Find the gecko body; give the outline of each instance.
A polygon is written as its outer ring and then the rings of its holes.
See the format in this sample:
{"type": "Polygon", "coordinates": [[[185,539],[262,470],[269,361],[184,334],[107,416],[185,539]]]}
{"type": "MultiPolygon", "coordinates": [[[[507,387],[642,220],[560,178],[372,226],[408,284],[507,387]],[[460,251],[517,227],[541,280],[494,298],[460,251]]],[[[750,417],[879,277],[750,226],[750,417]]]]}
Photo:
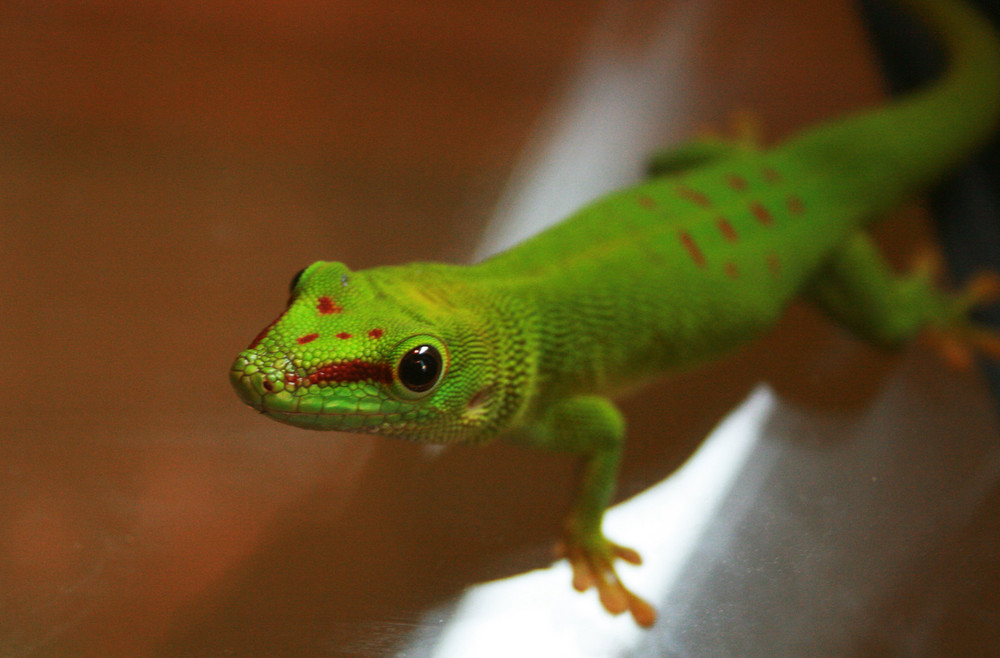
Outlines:
{"type": "Polygon", "coordinates": [[[950,1],[908,0],[902,4],[920,14],[942,39],[952,67],[935,85],[888,106],[819,125],[770,148],[705,138],[655,158],[648,181],[603,197],[553,227],[507,251],[475,265],[416,263],[353,272],[339,262],[316,262],[295,276],[288,308],[236,358],[230,378],[241,399],[271,418],[303,428],[375,433],[434,443],[484,444],[501,437],[520,444],[580,455],[582,468],[575,500],[562,529],[561,553],[571,561],[576,589],[597,588],[603,606],[613,613],[629,612],[646,627],[656,619],[652,607],[626,588],[614,572],[615,559],[639,563],[636,552],[608,541],[601,531],[601,518],[612,496],[625,434],[624,421],[612,399],[656,376],[729,353],[775,324],[791,299],[802,294],[863,336],[891,346],[928,331],[951,353],[974,349],[997,353],[1000,340],[968,319],[969,309],[995,293],[995,277],[984,273],[958,294],[939,289],[928,269],[897,276],[883,261],[865,231],[866,225],[954,167],[993,132],[1000,109],[1000,47],[988,25],[964,5],[950,1]]]}

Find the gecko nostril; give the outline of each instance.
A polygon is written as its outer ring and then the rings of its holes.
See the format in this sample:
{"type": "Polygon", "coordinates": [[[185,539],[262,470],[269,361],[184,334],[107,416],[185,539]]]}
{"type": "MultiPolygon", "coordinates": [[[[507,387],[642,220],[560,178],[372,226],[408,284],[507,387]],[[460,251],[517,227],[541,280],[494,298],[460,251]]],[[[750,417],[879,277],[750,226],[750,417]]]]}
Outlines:
{"type": "Polygon", "coordinates": [[[273,383],[269,380],[265,379],[262,383],[262,387],[269,392],[273,392],[274,388],[274,387],[273,383]]]}

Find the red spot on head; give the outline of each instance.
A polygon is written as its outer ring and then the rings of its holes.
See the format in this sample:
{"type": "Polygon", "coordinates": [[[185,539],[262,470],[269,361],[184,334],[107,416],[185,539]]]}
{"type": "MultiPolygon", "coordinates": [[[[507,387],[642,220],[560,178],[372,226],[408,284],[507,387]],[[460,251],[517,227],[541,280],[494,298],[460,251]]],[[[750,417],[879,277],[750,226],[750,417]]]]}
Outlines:
{"type": "Polygon", "coordinates": [[[315,333],[313,333],[300,336],[297,340],[298,344],[303,345],[313,341],[319,337],[319,334],[315,333]]]}
{"type": "Polygon", "coordinates": [[[337,338],[342,339],[347,339],[351,338],[351,334],[346,332],[341,332],[336,335],[337,338]]]}
{"type": "Polygon", "coordinates": [[[724,269],[726,275],[731,278],[735,279],[739,277],[739,270],[736,264],[730,261],[725,264],[724,269]]]}
{"type": "Polygon", "coordinates": [[[684,231],[679,234],[679,238],[692,259],[697,266],[702,267],[705,265],[705,258],[702,252],[693,238],[688,232],[684,231]]]}
{"type": "Polygon", "coordinates": [[[678,185],[676,188],[677,193],[688,200],[702,207],[711,207],[712,203],[708,197],[702,193],[689,187],[682,185],[678,185]]]}
{"type": "Polygon", "coordinates": [[[646,196],[640,196],[637,200],[638,204],[644,208],[649,209],[654,209],[657,205],[656,201],[650,197],[646,196]]]}
{"type": "Polygon", "coordinates": [[[770,212],[760,202],[755,202],[751,204],[750,209],[756,220],[762,224],[768,226],[773,223],[773,218],[770,212]]]}
{"type": "Polygon", "coordinates": [[[732,189],[736,191],[743,191],[747,189],[748,185],[746,179],[736,174],[728,174],[726,178],[727,185],[732,189]]]}
{"type": "Polygon", "coordinates": [[[738,239],[738,235],[731,223],[725,218],[721,217],[717,219],[717,225],[720,231],[727,241],[734,242],[738,239]]]}
{"type": "Polygon", "coordinates": [[[804,209],[804,205],[802,199],[795,195],[793,195],[787,198],[787,206],[790,213],[794,215],[799,215],[803,213],[804,209]]]}
{"type": "Polygon", "coordinates": [[[326,296],[321,296],[318,300],[317,309],[320,314],[325,315],[334,314],[342,312],[343,308],[335,303],[332,299],[326,296]]]}
{"type": "Polygon", "coordinates": [[[368,332],[368,336],[373,339],[377,339],[381,338],[384,333],[384,330],[380,328],[373,328],[368,332]]]}

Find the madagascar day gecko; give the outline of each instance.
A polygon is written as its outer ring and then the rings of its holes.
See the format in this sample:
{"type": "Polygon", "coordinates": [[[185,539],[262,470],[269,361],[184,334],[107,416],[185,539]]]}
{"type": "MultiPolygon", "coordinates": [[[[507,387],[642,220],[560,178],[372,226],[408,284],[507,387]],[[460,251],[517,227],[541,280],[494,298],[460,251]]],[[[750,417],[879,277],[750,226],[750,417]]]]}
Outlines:
{"type": "Polygon", "coordinates": [[[640,555],[603,537],[601,523],[615,486],[626,426],[612,398],[662,373],[729,353],[776,323],[792,297],[802,294],[866,338],[891,346],[925,333],[952,357],[980,350],[1000,356],[1000,337],[969,320],[969,309],[997,296],[997,275],[982,273],[956,294],[938,288],[928,267],[900,276],[889,270],[864,227],[946,173],[991,135],[1000,114],[1000,45],[986,21],[965,5],[951,0],[906,0],[901,3],[921,16],[943,42],[951,67],[935,84],[888,106],[819,125],[768,149],[716,139],[697,140],[654,158],[648,181],[602,197],[536,237],[475,265],[417,263],[352,272],[339,262],[315,262],[293,278],[288,308],[235,359],[229,378],[243,401],[273,419],[303,428],[383,434],[428,443],[482,445],[501,437],[522,445],[577,454],[583,463],[577,491],[558,549],[570,561],[576,590],[597,589],[602,605],[613,614],[629,611],[640,626],[655,623],[654,608],[626,588],[613,570],[616,558],[638,565],[640,555]]]}

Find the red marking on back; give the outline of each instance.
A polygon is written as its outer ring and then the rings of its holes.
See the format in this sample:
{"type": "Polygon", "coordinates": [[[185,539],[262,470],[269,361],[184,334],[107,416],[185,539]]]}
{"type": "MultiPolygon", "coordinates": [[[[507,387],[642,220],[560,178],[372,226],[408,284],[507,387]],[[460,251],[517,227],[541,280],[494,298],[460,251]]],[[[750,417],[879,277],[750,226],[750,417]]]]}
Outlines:
{"type": "Polygon", "coordinates": [[[721,217],[716,220],[718,228],[727,241],[733,242],[737,241],[739,237],[733,226],[731,224],[726,218],[721,217]]]}
{"type": "Polygon", "coordinates": [[[325,315],[334,314],[342,312],[343,308],[335,303],[332,299],[327,296],[321,296],[318,300],[317,309],[320,314],[325,315]]]}
{"type": "Polygon", "coordinates": [[[767,257],[767,261],[768,267],[771,273],[778,276],[781,272],[781,265],[780,258],[775,254],[769,254],[767,257]]]}
{"type": "Polygon", "coordinates": [[[641,196],[637,198],[637,203],[644,208],[648,209],[652,209],[656,208],[657,204],[655,200],[650,197],[646,196],[641,196]]]}
{"type": "Polygon", "coordinates": [[[700,192],[684,185],[678,185],[675,189],[678,194],[692,202],[700,206],[707,208],[712,206],[712,202],[707,196],[700,192]]]}
{"type": "Polygon", "coordinates": [[[315,340],[320,336],[316,333],[312,333],[301,336],[297,339],[298,344],[303,345],[311,342],[315,340]]]}
{"type": "Polygon", "coordinates": [[[287,308],[273,321],[262,330],[259,333],[248,346],[246,349],[251,350],[257,347],[270,331],[283,317],[287,312],[287,308]]]}
{"type": "Polygon", "coordinates": [[[736,174],[728,174],[726,178],[727,185],[732,189],[736,191],[745,191],[748,186],[746,179],[736,174]]]}
{"type": "Polygon", "coordinates": [[[757,221],[766,226],[773,224],[773,218],[769,211],[759,202],[752,202],[750,209],[757,221]]]}
{"type": "Polygon", "coordinates": [[[688,232],[684,231],[679,234],[679,238],[687,251],[696,265],[700,267],[705,266],[705,258],[702,252],[693,238],[688,232]]]}
{"type": "Polygon", "coordinates": [[[373,339],[377,339],[381,338],[384,333],[384,330],[380,328],[373,328],[368,332],[368,336],[373,339]]]}
{"type": "Polygon", "coordinates": [[[788,196],[787,202],[787,206],[790,213],[794,215],[799,215],[803,213],[804,209],[804,205],[802,199],[796,195],[788,196]]]}
{"type": "Polygon", "coordinates": [[[295,373],[286,373],[285,381],[296,386],[315,384],[322,382],[330,382],[343,383],[369,380],[386,384],[392,383],[392,368],[384,364],[366,362],[359,359],[351,361],[344,361],[332,363],[322,366],[305,376],[301,376],[295,373]]]}
{"type": "Polygon", "coordinates": [[[731,261],[725,264],[724,269],[726,275],[733,279],[739,278],[739,270],[736,264],[731,261]]]}
{"type": "Polygon", "coordinates": [[[778,171],[770,167],[766,167],[760,172],[764,180],[770,183],[775,183],[780,182],[781,176],[778,171]]]}
{"type": "Polygon", "coordinates": [[[346,332],[343,332],[336,334],[336,337],[340,339],[347,339],[351,338],[351,334],[346,332]]]}

